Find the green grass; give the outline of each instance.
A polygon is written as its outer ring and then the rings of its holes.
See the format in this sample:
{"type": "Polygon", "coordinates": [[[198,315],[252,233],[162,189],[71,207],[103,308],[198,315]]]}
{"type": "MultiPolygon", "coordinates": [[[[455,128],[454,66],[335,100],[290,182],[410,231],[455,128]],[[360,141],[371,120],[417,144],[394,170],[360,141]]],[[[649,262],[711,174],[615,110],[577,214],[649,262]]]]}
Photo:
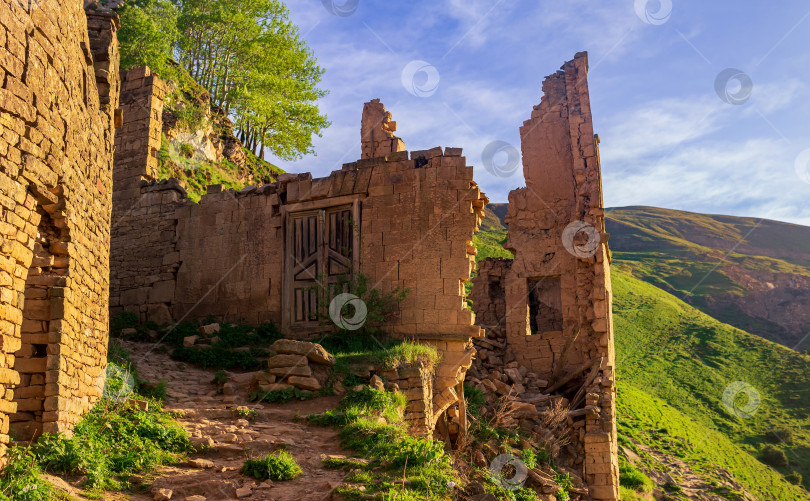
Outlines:
{"type": "Polygon", "coordinates": [[[500,231],[493,231],[487,232],[481,231],[473,236],[473,242],[478,252],[476,256],[476,262],[490,257],[496,257],[513,258],[512,253],[502,247],[502,243],[505,242],[507,232],[505,229],[500,231]]]}
{"type": "MultiPolygon", "coordinates": [[[[779,273],[810,276],[810,229],[797,225],[760,219],[709,215],[648,207],[627,207],[607,210],[606,223],[616,268],[674,294],[721,321],[792,347],[800,341],[806,329],[799,335],[774,322],[746,311],[732,301],[749,294],[748,278],[740,278],[741,274],[754,274],[765,270],[764,277],[779,273]]],[[[810,348],[810,340],[798,349],[810,348]]]]}
{"type": "Polygon", "coordinates": [[[375,499],[438,500],[450,500],[453,492],[452,483],[458,481],[442,442],[409,436],[402,418],[406,402],[404,395],[365,387],[359,391],[350,390],[342,400],[338,408],[325,413],[306,416],[309,422],[317,425],[338,427],[342,446],[369,460],[368,462],[350,458],[344,459],[326,459],[326,465],[331,468],[354,469],[345,479],[346,483],[337,489],[343,499],[366,499],[365,495],[374,495],[375,499]],[[405,484],[400,483],[404,477],[405,484]]]}
{"type": "MultiPolygon", "coordinates": [[[[706,461],[701,470],[709,475],[716,464],[728,469],[736,479],[758,496],[770,499],[809,499],[807,492],[789,484],[782,475],[796,471],[806,478],[810,468],[810,358],[758,337],[719,322],[655,287],[619,272],[613,273],[614,306],[614,325],[616,336],[619,420],[624,434],[634,431],[641,442],[669,448],[672,452],[692,459],[699,468],[701,461],[706,461]],[[723,394],[726,387],[736,381],[742,381],[753,386],[760,394],[761,404],[750,419],[739,418],[723,404],[723,394]],[[762,448],[770,443],[768,432],[776,429],[791,429],[793,440],[791,444],[778,443],[774,446],[785,451],[790,464],[775,471],[758,460],[762,448]],[[686,438],[684,445],[660,440],[661,434],[641,433],[647,428],[667,428],[667,437],[678,436],[686,438]]],[[[738,394],[737,405],[746,405],[745,398],[738,394]]]]}
{"type": "Polygon", "coordinates": [[[172,349],[171,356],[174,360],[191,363],[201,367],[222,370],[240,369],[245,370],[259,370],[269,354],[268,348],[274,341],[283,337],[277,327],[272,322],[255,327],[246,324],[220,323],[220,331],[213,335],[214,341],[208,344],[197,343],[192,347],[183,346],[184,337],[199,335],[199,326],[211,323],[205,320],[201,323],[187,322],[172,326],[159,326],[149,322],[141,324],[134,315],[122,311],[111,320],[111,337],[137,341],[155,341],[149,334],[150,330],[172,349]],[[136,333],[123,336],[122,330],[128,328],[136,329],[136,333]]]}
{"type": "Polygon", "coordinates": [[[330,335],[320,340],[319,344],[336,357],[335,373],[346,376],[351,373],[351,366],[356,365],[374,365],[380,369],[392,369],[404,364],[423,364],[429,370],[440,362],[440,356],[435,346],[390,338],[382,333],[371,334],[367,333],[344,333],[342,334],[330,335]]]}
{"type": "Polygon", "coordinates": [[[268,480],[277,481],[291,480],[299,476],[303,471],[296,462],[293,456],[288,451],[281,450],[258,459],[249,459],[244,462],[240,472],[248,476],[254,477],[260,481],[268,480]]]}
{"type": "MultiPolygon", "coordinates": [[[[64,475],[74,475],[86,477],[81,486],[86,497],[100,498],[105,490],[124,490],[130,487],[129,480],[131,476],[153,473],[159,466],[177,463],[193,450],[188,434],[170,414],[161,410],[161,401],[165,396],[166,382],[150,383],[141,380],[128,351],[115,339],[111,339],[108,351],[108,365],[119,369],[108,372],[103,398],[76,424],[70,437],[60,434],[44,434],[31,446],[12,443],[9,452],[9,464],[0,474],[0,501],[7,499],[23,501],[49,501],[70,499],[67,495],[43,481],[41,477],[43,472],[64,475]],[[148,410],[143,410],[129,403],[128,398],[147,400],[148,410]],[[124,387],[127,372],[131,376],[132,388],[124,387]],[[121,395],[114,400],[108,399],[112,395],[121,395]]],[[[132,319],[125,316],[111,322],[112,326],[119,330],[128,327],[132,319]]]]}

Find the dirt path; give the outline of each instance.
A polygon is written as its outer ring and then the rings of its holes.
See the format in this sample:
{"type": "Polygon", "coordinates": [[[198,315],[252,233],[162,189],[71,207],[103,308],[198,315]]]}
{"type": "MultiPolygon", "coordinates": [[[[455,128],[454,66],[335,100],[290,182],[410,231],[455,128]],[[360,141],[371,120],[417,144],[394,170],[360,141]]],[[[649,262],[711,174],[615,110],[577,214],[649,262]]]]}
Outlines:
{"type": "Polygon", "coordinates": [[[240,499],[288,501],[312,501],[328,499],[330,491],[341,482],[344,472],[323,469],[320,454],[347,454],[339,446],[336,429],[310,426],[296,417],[337,407],[339,397],[326,397],[305,401],[296,401],[285,404],[246,403],[248,379],[235,375],[235,379],[242,384],[238,391],[230,395],[216,395],[216,386],[211,383],[214,373],[171,360],[166,353],[147,353],[153,344],[124,343],[131,352],[141,378],[150,382],[167,381],[167,396],[164,409],[184,414],[179,420],[196,442],[208,443],[211,447],[204,453],[191,455],[189,459],[204,459],[213,462],[213,467],[200,469],[185,465],[162,468],[160,477],[155,480],[150,494],[133,494],[131,500],[151,500],[158,489],[172,489],[171,501],[182,501],[191,496],[203,496],[208,500],[240,499]],[[259,482],[238,472],[247,455],[258,456],[285,447],[305,472],[293,481],[259,482]],[[251,421],[234,416],[234,408],[243,404],[257,411],[257,417],[251,421]],[[249,486],[251,495],[244,494],[249,486]]]}
{"type": "MultiPolygon", "coordinates": [[[[663,467],[665,471],[659,471],[642,468],[647,475],[659,486],[670,484],[680,486],[681,492],[667,494],[659,488],[653,493],[657,499],[686,499],[700,501],[725,501],[727,497],[711,493],[713,488],[704,476],[692,469],[689,465],[679,458],[671,454],[666,454],[633,439],[634,444],[641,450],[648,454],[663,467]]],[[[715,470],[721,484],[733,491],[742,493],[745,500],[752,501],[756,500],[725,470],[719,468],[715,470]]],[[[625,448],[621,447],[621,453],[626,457],[631,457],[634,464],[639,460],[638,456],[625,448]]],[[[635,466],[640,467],[640,463],[635,466]]]]}

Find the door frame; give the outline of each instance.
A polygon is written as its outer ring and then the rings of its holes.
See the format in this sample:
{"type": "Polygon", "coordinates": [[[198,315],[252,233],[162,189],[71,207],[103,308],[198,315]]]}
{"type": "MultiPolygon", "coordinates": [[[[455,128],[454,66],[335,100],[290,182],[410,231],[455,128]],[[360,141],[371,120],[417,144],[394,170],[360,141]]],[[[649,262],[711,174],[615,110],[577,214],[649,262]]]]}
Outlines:
{"type": "MultiPolygon", "coordinates": [[[[284,251],[282,271],[282,329],[284,333],[291,333],[304,334],[321,332],[328,329],[317,323],[294,325],[292,307],[294,306],[292,286],[293,279],[292,250],[293,243],[289,237],[292,233],[292,223],[294,216],[308,212],[333,209],[343,206],[351,206],[351,217],[356,229],[353,233],[353,252],[351,261],[354,269],[358,271],[360,264],[360,222],[362,195],[356,194],[306,202],[290,204],[281,206],[283,247],[284,251]]],[[[325,237],[320,234],[319,239],[321,246],[325,246],[325,237]]]]}

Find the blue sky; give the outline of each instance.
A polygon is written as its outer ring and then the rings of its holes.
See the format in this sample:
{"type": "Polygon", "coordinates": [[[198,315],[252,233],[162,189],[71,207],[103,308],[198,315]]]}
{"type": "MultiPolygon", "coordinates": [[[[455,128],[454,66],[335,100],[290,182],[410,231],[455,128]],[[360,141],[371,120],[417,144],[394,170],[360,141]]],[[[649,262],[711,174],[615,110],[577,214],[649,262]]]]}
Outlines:
{"type": "MultiPolygon", "coordinates": [[[[810,4],[805,0],[773,1],[513,0],[381,1],[359,0],[300,0],[287,2],[291,16],[326,72],[322,86],[331,92],[319,103],[333,124],[314,143],[316,153],[291,163],[268,158],[287,170],[323,176],[360,156],[360,118],[363,102],[379,97],[398,123],[398,134],[412,151],[441,145],[463,147],[468,163],[475,166],[475,179],[493,202],[505,202],[509,190],[523,185],[522,170],[499,176],[484,168],[483,150],[494,141],[502,141],[520,149],[518,128],[541,98],[541,80],[579,51],[588,50],[590,63],[589,81],[595,131],[600,136],[605,206],[647,205],[709,213],[762,217],[810,225],[810,4]],[[743,74],[718,87],[726,100],[717,92],[716,78],[729,67],[743,74]],[[411,61],[431,65],[410,78],[411,61]]],[[[508,169],[503,152],[494,158],[494,164],[508,169]]]]}

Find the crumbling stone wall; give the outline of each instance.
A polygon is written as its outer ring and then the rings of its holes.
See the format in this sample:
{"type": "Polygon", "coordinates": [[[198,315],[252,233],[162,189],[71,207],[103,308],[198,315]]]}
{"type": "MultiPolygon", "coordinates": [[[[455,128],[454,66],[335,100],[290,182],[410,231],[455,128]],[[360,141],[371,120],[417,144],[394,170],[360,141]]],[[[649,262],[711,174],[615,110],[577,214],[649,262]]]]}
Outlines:
{"type": "MultiPolygon", "coordinates": [[[[154,133],[160,130],[160,116],[156,107],[147,106],[136,126],[125,119],[117,140],[132,145],[116,156],[116,179],[124,179],[116,188],[115,200],[132,204],[113,227],[112,309],[136,312],[144,319],[159,321],[213,317],[223,320],[245,320],[252,323],[274,321],[289,334],[306,335],[323,327],[294,319],[295,298],[285,275],[296,271],[285,243],[292,239],[293,223],[301,215],[341,207],[350,215],[351,227],[344,228],[348,244],[356,247],[344,264],[367,275],[372,285],[387,292],[397,287],[410,290],[390,331],[399,335],[456,336],[463,340],[478,335],[479,328],[472,324],[472,313],[465,307],[463,282],[469,279],[473,258],[472,235],[480,223],[486,199],[472,179],[473,173],[458,148],[437,148],[418,152],[387,151],[387,156],[361,159],[324,178],[314,179],[309,173],[280,175],[278,182],[259,187],[249,186],[239,193],[212,185],[198,204],[188,200],[176,182],[150,182],[153,170],[154,133]],[[141,166],[137,197],[131,187],[137,177],[135,166],[141,166]],[[117,172],[120,159],[122,172],[117,172]]],[[[390,127],[390,115],[377,100],[365,106],[362,137],[373,137],[390,127]]],[[[163,91],[153,77],[149,84],[137,87],[146,93],[163,91]]],[[[133,70],[126,76],[122,90],[122,103],[131,88],[133,70]]],[[[142,104],[156,101],[144,95],[142,104]]]]}
{"type": "Polygon", "coordinates": [[[467,165],[460,148],[436,148],[408,153],[402,140],[392,135],[397,126],[378,99],[365,104],[361,125],[362,158],[323,178],[312,179],[311,174],[282,174],[275,183],[248,187],[239,192],[211,185],[198,204],[190,201],[175,180],[154,181],[156,139],[161,129],[159,108],[164,87],[146,70],[131,70],[123,79],[124,124],[116,140],[129,146],[116,154],[116,205],[112,237],[111,305],[113,313],[124,310],[138,314],[141,319],[164,323],[213,317],[222,320],[242,320],[255,324],[273,321],[290,337],[306,337],[325,329],[315,314],[314,294],[306,289],[349,269],[365,273],[371,286],[387,292],[397,288],[409,290],[393,322],[384,327],[394,335],[406,336],[436,345],[444,355],[424,398],[410,405],[408,415],[418,433],[433,431],[439,416],[459,401],[464,373],[473,359],[470,338],[480,335],[465,302],[464,282],[469,279],[474,260],[472,237],[480,223],[487,200],[473,180],[473,168],[467,165]],[[135,95],[142,107],[127,119],[135,95]],[[323,263],[317,257],[325,249],[323,263]]]}
{"type": "MultiPolygon", "coordinates": [[[[515,254],[514,260],[488,260],[479,267],[472,294],[478,325],[487,328],[487,338],[504,339],[510,358],[544,380],[548,392],[561,393],[571,407],[569,417],[577,434],[572,449],[592,499],[618,499],[618,474],[615,411],[615,387],[610,275],[610,258],[604,226],[598,141],[594,134],[587,83],[587,54],[580,53],[543,82],[544,97],[520,130],[526,187],[510,192],[507,217],[508,237],[504,246],[515,254]]],[[[497,342],[487,346],[502,347],[497,342]]]]}
{"type": "Polygon", "coordinates": [[[1,1],[0,6],[0,139],[0,230],[4,237],[0,252],[0,326],[2,330],[2,356],[0,360],[0,452],[4,451],[11,432],[17,439],[30,439],[43,432],[67,432],[100,395],[104,379],[108,334],[108,255],[112,187],[113,131],[118,95],[117,15],[91,4],[86,14],[79,3],[1,1]]]}

